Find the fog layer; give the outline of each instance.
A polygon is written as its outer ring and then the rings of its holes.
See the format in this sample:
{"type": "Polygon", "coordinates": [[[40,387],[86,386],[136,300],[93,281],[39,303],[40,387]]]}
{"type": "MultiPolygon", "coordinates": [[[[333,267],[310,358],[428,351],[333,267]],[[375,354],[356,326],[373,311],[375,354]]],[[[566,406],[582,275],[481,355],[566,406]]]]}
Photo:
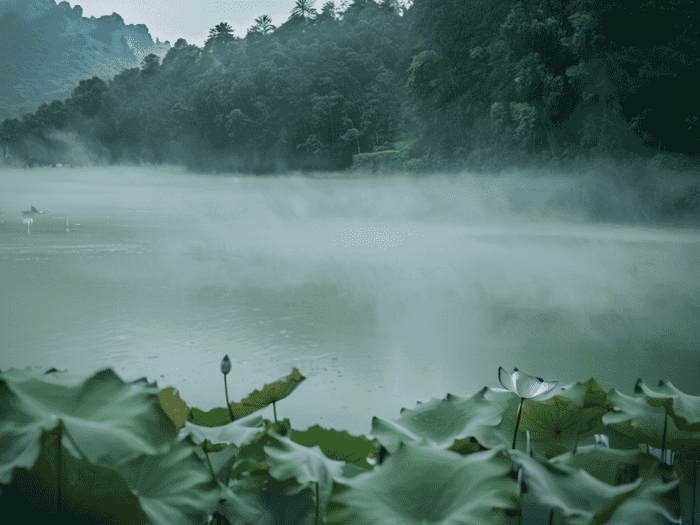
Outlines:
{"type": "MultiPolygon", "coordinates": [[[[309,378],[285,403],[295,428],[318,423],[367,433],[373,415],[398,418],[401,407],[448,394],[471,395],[484,386],[498,387],[497,366],[567,383],[595,378],[606,388],[616,387],[630,394],[637,376],[654,383],[661,378],[694,395],[699,395],[697,345],[700,334],[700,230],[634,224],[645,217],[634,191],[588,178],[507,174],[496,177],[466,175],[456,178],[332,179],[194,176],[167,170],[135,168],[54,170],[0,173],[0,206],[7,224],[21,224],[20,209],[47,207],[56,218],[67,214],[83,228],[75,257],[54,270],[73,282],[147,286],[158,283],[149,297],[115,290],[95,297],[92,314],[133,340],[129,371],[181,387],[182,398],[206,409],[220,404],[218,363],[226,352],[241,372],[241,389],[278,379],[297,365],[309,378]],[[179,329],[191,332],[192,348],[177,355],[178,366],[168,366],[168,329],[147,326],[154,315],[171,316],[179,329]],[[240,343],[257,339],[257,347],[275,347],[264,357],[271,361],[248,373],[243,362],[257,360],[240,343]],[[183,386],[179,382],[195,369],[217,383],[183,386]],[[139,339],[158,339],[157,359],[148,363],[139,339]],[[265,332],[237,309],[243,302],[259,312],[265,332]],[[623,224],[616,224],[604,208],[616,205],[623,224]],[[110,322],[119,300],[127,318],[110,322]],[[329,372],[333,356],[345,364],[329,372]],[[86,255],[86,246],[99,256],[86,255]]],[[[7,272],[20,249],[43,258],[68,238],[60,231],[25,235],[6,226],[0,247],[7,272]]],[[[22,323],[0,328],[0,336],[14,343],[1,367],[40,363],[31,349],[20,350],[29,328],[22,323]]],[[[27,300],[32,270],[12,266],[15,279],[1,286],[19,303],[27,300]]],[[[26,315],[41,324],[34,309],[25,308],[26,315]]],[[[60,346],[51,352],[56,361],[62,357],[60,346]]],[[[86,294],[103,294],[88,286],[86,294]]]]}

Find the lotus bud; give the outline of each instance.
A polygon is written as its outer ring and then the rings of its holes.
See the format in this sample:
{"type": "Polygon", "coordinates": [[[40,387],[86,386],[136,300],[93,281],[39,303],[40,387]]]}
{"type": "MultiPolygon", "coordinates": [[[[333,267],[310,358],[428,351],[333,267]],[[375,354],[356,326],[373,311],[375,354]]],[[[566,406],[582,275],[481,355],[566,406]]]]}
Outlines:
{"type": "Polygon", "coordinates": [[[221,371],[224,375],[228,374],[231,370],[231,362],[228,356],[226,354],[221,363],[221,371]]]}

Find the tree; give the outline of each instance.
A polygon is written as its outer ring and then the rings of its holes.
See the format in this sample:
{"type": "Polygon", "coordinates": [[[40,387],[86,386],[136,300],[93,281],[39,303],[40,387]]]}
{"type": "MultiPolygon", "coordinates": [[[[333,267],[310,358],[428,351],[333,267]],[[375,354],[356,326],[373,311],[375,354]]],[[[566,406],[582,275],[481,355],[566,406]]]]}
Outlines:
{"type": "Polygon", "coordinates": [[[316,11],[313,7],[315,0],[296,0],[295,6],[291,12],[291,17],[296,18],[300,18],[307,22],[311,18],[318,15],[316,11]]]}
{"type": "Polygon", "coordinates": [[[260,30],[263,35],[266,35],[274,31],[276,28],[272,23],[271,18],[267,15],[262,15],[255,20],[256,24],[260,27],[260,30]]]}
{"type": "Polygon", "coordinates": [[[277,28],[272,23],[271,18],[267,15],[262,15],[255,19],[255,24],[248,29],[248,35],[262,35],[263,37],[273,32],[277,28]]]}
{"type": "Polygon", "coordinates": [[[153,75],[158,71],[160,64],[160,59],[157,55],[153,54],[149,54],[143,59],[142,64],[142,74],[149,76],[153,75]]]}
{"type": "Polygon", "coordinates": [[[74,89],[70,97],[66,100],[66,104],[73,107],[82,114],[87,117],[94,117],[102,106],[102,97],[104,92],[108,89],[106,83],[95,75],[92,79],[79,81],[79,85],[74,89]]]}
{"type": "Polygon", "coordinates": [[[392,13],[398,14],[401,10],[401,6],[397,0],[381,0],[379,3],[379,7],[383,10],[392,13]]]}
{"type": "Polygon", "coordinates": [[[225,22],[221,22],[209,31],[209,36],[205,43],[205,47],[221,42],[230,41],[234,40],[233,30],[229,24],[225,22]]]}
{"type": "Polygon", "coordinates": [[[328,21],[336,19],[336,7],[334,1],[326,1],[323,5],[321,12],[317,17],[317,21],[321,22],[328,21]]]}

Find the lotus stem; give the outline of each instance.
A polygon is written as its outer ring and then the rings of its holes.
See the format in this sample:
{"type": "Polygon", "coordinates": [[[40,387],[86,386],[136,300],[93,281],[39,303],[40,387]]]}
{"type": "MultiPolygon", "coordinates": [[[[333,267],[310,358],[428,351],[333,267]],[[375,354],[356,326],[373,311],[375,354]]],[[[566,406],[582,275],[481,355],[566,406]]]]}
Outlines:
{"type": "Polygon", "coordinates": [[[662,462],[665,462],[665,450],[666,442],[667,424],[667,420],[668,418],[665,407],[664,409],[665,413],[664,422],[664,427],[662,439],[662,443],[661,458],[662,462]]]}
{"type": "Polygon", "coordinates": [[[230,405],[228,393],[226,375],[224,375],[225,390],[226,402],[229,413],[231,423],[232,422],[234,421],[234,417],[231,406],[230,405]]]}
{"type": "Polygon", "coordinates": [[[512,448],[514,450],[516,445],[517,433],[521,416],[521,414],[523,403],[525,398],[521,397],[521,400],[519,404],[517,418],[515,428],[513,441],[512,448]]]}
{"type": "Polygon", "coordinates": [[[62,484],[63,472],[62,465],[63,461],[62,452],[62,422],[58,427],[57,450],[57,484],[56,515],[59,521],[63,518],[62,491],[62,484]]]}
{"type": "Polygon", "coordinates": [[[213,469],[206,446],[206,439],[203,444],[202,449],[205,455],[209,468],[210,472],[215,483],[216,483],[216,476],[213,470],[213,469]]]}
{"type": "Polygon", "coordinates": [[[274,401],[272,402],[273,406],[273,411],[275,423],[277,423],[276,408],[276,402],[274,401]]]}
{"type": "Polygon", "coordinates": [[[221,363],[221,371],[224,376],[226,402],[229,413],[231,423],[234,421],[234,417],[232,409],[229,400],[227,385],[227,380],[226,375],[230,372],[231,368],[231,362],[228,356],[226,354],[221,363]]]}
{"type": "Polygon", "coordinates": [[[319,483],[315,481],[316,497],[316,501],[315,518],[314,525],[318,525],[319,515],[319,483]]]}

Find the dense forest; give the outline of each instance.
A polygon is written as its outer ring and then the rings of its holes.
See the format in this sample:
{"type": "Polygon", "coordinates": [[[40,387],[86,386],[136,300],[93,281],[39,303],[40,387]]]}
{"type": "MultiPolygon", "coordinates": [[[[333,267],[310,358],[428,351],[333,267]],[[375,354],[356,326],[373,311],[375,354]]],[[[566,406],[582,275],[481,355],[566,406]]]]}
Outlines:
{"type": "Polygon", "coordinates": [[[698,35],[700,4],[693,0],[626,1],[618,0],[415,0],[406,7],[393,0],[327,1],[317,10],[312,0],[298,0],[288,21],[276,28],[267,15],[260,16],[244,37],[235,36],[226,21],[213,27],[203,49],[179,39],[161,61],[157,55],[146,55],[140,67],[124,70],[107,82],[96,76],[79,82],[68,99],[45,104],[18,119],[5,119],[0,125],[0,145],[21,161],[31,165],[71,163],[70,151],[77,143],[91,152],[92,158],[104,164],[175,163],[196,171],[269,173],[290,170],[341,170],[351,165],[353,154],[392,150],[402,161],[403,170],[421,172],[487,166],[494,162],[567,162],[584,157],[648,157],[660,150],[694,158],[700,144],[700,89],[698,35]]]}

